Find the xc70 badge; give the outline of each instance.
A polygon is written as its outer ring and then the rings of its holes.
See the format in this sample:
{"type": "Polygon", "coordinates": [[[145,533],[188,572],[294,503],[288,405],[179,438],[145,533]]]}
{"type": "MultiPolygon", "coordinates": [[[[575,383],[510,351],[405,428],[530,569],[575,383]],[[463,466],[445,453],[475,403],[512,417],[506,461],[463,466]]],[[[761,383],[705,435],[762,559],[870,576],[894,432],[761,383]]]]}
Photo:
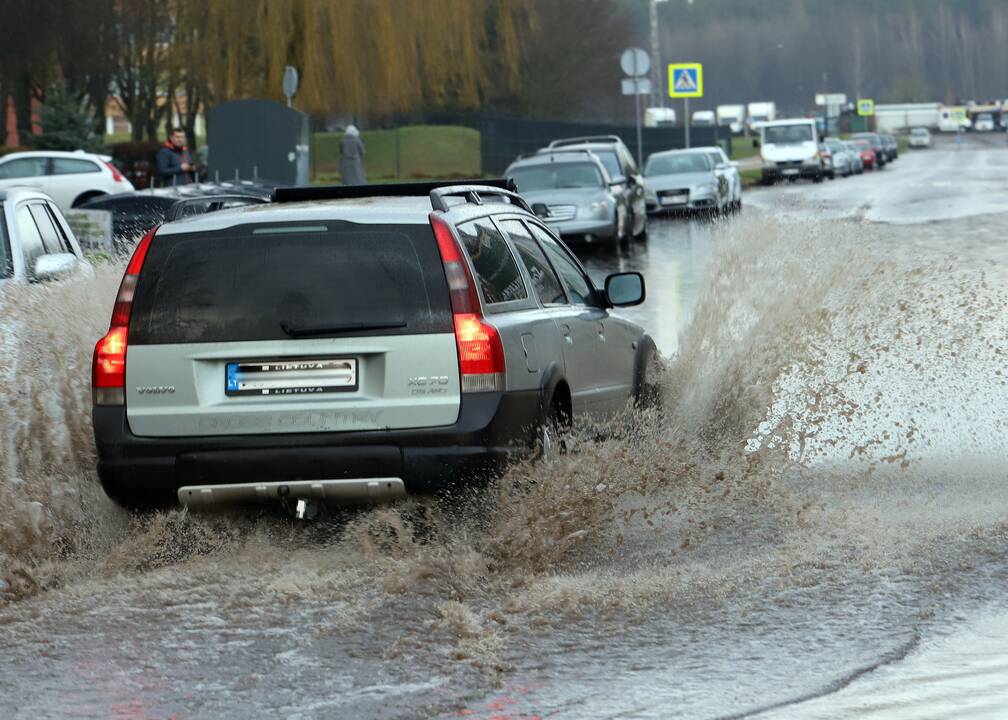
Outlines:
{"type": "Polygon", "coordinates": [[[408,385],[412,395],[429,394],[447,394],[450,381],[449,376],[416,376],[408,378],[408,385]]]}

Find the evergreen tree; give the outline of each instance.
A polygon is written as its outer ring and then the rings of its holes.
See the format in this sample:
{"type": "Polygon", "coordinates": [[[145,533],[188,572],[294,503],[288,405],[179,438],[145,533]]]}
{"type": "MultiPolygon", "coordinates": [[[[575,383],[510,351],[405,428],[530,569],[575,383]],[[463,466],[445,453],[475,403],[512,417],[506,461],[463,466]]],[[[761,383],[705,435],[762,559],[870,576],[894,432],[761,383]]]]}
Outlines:
{"type": "Polygon", "coordinates": [[[71,151],[80,149],[88,151],[96,150],[101,143],[95,134],[92,119],[86,108],[68,92],[63,84],[59,83],[50,87],[39,112],[39,117],[42,133],[28,138],[31,147],[38,150],[64,150],[71,151]]]}

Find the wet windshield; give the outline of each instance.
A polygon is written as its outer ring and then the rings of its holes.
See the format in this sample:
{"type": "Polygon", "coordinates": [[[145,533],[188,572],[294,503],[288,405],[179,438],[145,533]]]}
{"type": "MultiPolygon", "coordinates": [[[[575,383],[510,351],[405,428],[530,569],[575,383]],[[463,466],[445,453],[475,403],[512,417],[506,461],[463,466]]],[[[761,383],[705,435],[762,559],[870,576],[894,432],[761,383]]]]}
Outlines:
{"type": "Polygon", "coordinates": [[[597,166],[591,163],[557,163],[548,164],[511,169],[509,175],[521,192],[555,189],[596,188],[604,187],[603,177],[597,166]]]}
{"type": "Polygon", "coordinates": [[[647,162],[644,173],[646,177],[701,172],[711,170],[713,166],[710,157],[704,153],[687,153],[652,156],[647,162]]]}
{"type": "Polygon", "coordinates": [[[809,142],[813,141],[813,131],[811,125],[807,124],[795,124],[797,125],[769,126],[764,129],[764,144],[783,144],[809,142]]]}

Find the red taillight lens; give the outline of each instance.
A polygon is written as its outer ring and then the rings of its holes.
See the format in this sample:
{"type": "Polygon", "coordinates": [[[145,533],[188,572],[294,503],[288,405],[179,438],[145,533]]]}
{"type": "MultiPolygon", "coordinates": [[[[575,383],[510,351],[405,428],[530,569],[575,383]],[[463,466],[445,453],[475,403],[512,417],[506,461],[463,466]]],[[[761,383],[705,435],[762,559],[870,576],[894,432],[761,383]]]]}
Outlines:
{"type": "Polygon", "coordinates": [[[431,214],[430,219],[440,252],[450,293],[461,379],[462,392],[499,392],[505,388],[505,364],[503,346],[496,328],[484,321],[475,285],[461,248],[448,225],[438,216],[431,214]]]}
{"type": "Polygon", "coordinates": [[[127,343],[127,327],[111,327],[109,332],[95,345],[93,361],[93,384],[95,388],[104,388],[123,387],[125,383],[125,358],[127,343]]]}
{"type": "Polygon", "coordinates": [[[95,404],[124,404],[124,399],[126,354],[128,342],[128,328],[137,281],[152,239],[157,230],[157,226],[146,234],[137,246],[128,264],[115,301],[108,333],[98,341],[94,349],[92,371],[93,399],[95,404]]]}
{"type": "Polygon", "coordinates": [[[505,369],[503,348],[501,340],[496,328],[483,322],[481,316],[474,314],[455,314],[454,325],[460,360],[460,368],[463,375],[503,373],[505,369]]]}
{"type": "Polygon", "coordinates": [[[124,182],[125,179],[116,166],[110,162],[106,161],[103,161],[106,166],[108,167],[112,174],[114,182],[124,182]]]}

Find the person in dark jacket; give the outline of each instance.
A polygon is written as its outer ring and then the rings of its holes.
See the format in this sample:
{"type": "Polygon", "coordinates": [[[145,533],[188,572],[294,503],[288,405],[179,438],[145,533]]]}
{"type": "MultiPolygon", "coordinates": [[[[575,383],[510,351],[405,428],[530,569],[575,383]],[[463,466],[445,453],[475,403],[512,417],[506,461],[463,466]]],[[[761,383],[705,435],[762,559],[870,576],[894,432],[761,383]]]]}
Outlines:
{"type": "Polygon", "coordinates": [[[340,143],[341,156],[340,161],[340,169],[343,185],[363,185],[367,183],[363,163],[365,151],[364,145],[357,128],[353,125],[349,125],[340,143]]]}
{"type": "Polygon", "coordinates": [[[163,186],[169,186],[186,184],[194,182],[192,161],[191,156],[185,144],[186,138],[184,129],[177,127],[172,130],[169,138],[159,150],[156,157],[157,163],[158,175],[163,186]]]}

